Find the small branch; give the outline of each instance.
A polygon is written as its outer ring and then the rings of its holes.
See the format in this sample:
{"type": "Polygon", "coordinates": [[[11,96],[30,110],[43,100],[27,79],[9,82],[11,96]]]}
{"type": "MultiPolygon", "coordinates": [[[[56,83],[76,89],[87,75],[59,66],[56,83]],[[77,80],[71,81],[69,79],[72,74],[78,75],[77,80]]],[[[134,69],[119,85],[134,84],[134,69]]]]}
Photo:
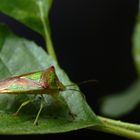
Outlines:
{"type": "Polygon", "coordinates": [[[41,21],[44,29],[44,34],[46,45],[47,50],[49,55],[53,57],[52,58],[57,62],[57,59],[55,51],[53,45],[50,33],[49,28],[49,21],[48,19],[48,24],[46,24],[45,19],[44,12],[43,11],[43,7],[42,9],[43,5],[41,4],[43,4],[40,0],[37,4],[39,8],[40,16],[41,21]]]}
{"type": "Polygon", "coordinates": [[[117,135],[128,138],[129,139],[131,139],[140,140],[140,125],[134,124],[123,122],[116,120],[105,118],[106,117],[97,116],[98,118],[102,123],[101,125],[90,127],[89,129],[100,131],[108,133],[117,135]]]}
{"type": "Polygon", "coordinates": [[[99,116],[98,117],[99,119],[105,123],[109,125],[112,125],[127,129],[135,131],[140,132],[140,125],[139,124],[135,124],[123,122],[119,120],[115,120],[103,117],[99,116]]]}
{"type": "Polygon", "coordinates": [[[106,125],[101,125],[103,126],[92,127],[88,128],[90,129],[98,131],[100,131],[108,133],[113,134],[124,137],[129,139],[140,140],[140,133],[130,130],[124,128],[116,127],[118,126],[106,125]]]}

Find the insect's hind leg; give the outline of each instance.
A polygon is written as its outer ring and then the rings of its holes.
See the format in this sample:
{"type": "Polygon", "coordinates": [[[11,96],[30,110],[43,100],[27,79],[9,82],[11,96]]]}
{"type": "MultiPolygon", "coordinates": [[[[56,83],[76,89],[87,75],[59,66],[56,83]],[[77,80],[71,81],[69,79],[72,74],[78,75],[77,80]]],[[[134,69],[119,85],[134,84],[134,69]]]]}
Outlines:
{"type": "Polygon", "coordinates": [[[14,116],[18,115],[19,111],[25,106],[33,101],[36,95],[31,99],[27,100],[22,103],[15,113],[13,113],[14,116]]]}
{"type": "Polygon", "coordinates": [[[15,113],[12,114],[16,116],[22,108],[31,102],[31,100],[26,100],[28,101],[23,102],[15,113]]]}
{"type": "Polygon", "coordinates": [[[34,126],[38,124],[38,119],[42,110],[44,106],[45,101],[43,95],[41,95],[40,107],[35,119],[33,124],[34,126]]]}

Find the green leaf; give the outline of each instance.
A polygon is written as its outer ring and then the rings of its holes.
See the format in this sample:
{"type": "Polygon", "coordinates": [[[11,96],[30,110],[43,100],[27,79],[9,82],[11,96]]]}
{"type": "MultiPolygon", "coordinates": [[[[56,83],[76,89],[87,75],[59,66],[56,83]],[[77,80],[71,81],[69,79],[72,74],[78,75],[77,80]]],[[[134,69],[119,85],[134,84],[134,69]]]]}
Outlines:
{"type": "Polygon", "coordinates": [[[102,104],[101,108],[101,112],[106,115],[108,116],[115,117],[119,117],[128,113],[131,111],[139,104],[140,100],[140,92],[139,94],[140,88],[140,79],[138,80],[130,87],[125,91],[121,93],[117,93],[111,96],[105,97],[102,104]]]}
{"type": "Polygon", "coordinates": [[[12,17],[29,27],[39,33],[43,35],[44,35],[44,26],[42,22],[42,18],[44,19],[47,26],[49,29],[49,22],[48,18],[50,9],[52,4],[52,0],[1,0],[0,8],[0,12],[1,11],[6,14],[12,17]],[[43,13],[41,13],[40,9],[41,7],[41,9],[43,13]]]}
{"type": "Polygon", "coordinates": [[[34,30],[42,35],[43,35],[44,39],[46,43],[46,47],[49,55],[56,61],[57,61],[57,59],[54,48],[53,47],[53,43],[52,43],[50,27],[49,22],[49,12],[52,5],[52,0],[16,0],[1,0],[0,9],[0,11],[10,16],[34,30]]]}
{"type": "MultiPolygon", "coordinates": [[[[35,103],[24,107],[20,112],[19,116],[14,117],[12,114],[26,98],[29,98],[30,96],[23,95],[1,94],[0,97],[0,134],[28,134],[64,132],[74,130],[91,126],[95,126],[101,124],[101,123],[97,118],[86,102],[81,93],[75,91],[69,90],[59,94],[61,95],[60,99],[64,101],[60,106],[54,104],[52,98],[48,95],[44,95],[47,103],[45,108],[41,114],[39,118],[39,125],[33,128],[33,122],[35,118],[38,108],[39,99],[37,99],[35,103]],[[73,113],[74,119],[69,112],[73,113]]],[[[71,82],[65,73],[56,63],[56,62],[51,59],[51,57],[44,52],[42,48],[38,47],[35,43],[16,36],[6,30],[4,26],[0,26],[1,34],[0,38],[2,42],[0,48],[0,79],[4,79],[11,76],[29,72],[34,71],[45,69],[52,65],[54,65],[56,69],[56,72],[61,82],[66,85],[71,83],[71,82]],[[2,36],[2,30],[7,32],[7,36],[2,36]]],[[[78,87],[74,87],[74,89],[78,89],[78,87]]]]}
{"type": "Polygon", "coordinates": [[[137,22],[134,29],[133,38],[132,37],[133,41],[133,55],[135,63],[135,65],[137,69],[138,74],[140,74],[140,13],[138,16],[137,22]]]}
{"type": "MultiPolygon", "coordinates": [[[[135,82],[126,90],[121,92],[122,93],[117,93],[113,95],[109,96],[105,98],[104,97],[103,104],[101,106],[101,112],[106,115],[114,117],[119,117],[128,113],[131,111],[139,104],[140,100],[140,93],[139,95],[140,87],[140,79],[135,82]]],[[[133,43],[133,47],[132,51],[134,59],[135,64],[138,74],[140,74],[140,14],[138,14],[137,19],[136,26],[135,24],[134,32],[132,38],[133,43]]]]}

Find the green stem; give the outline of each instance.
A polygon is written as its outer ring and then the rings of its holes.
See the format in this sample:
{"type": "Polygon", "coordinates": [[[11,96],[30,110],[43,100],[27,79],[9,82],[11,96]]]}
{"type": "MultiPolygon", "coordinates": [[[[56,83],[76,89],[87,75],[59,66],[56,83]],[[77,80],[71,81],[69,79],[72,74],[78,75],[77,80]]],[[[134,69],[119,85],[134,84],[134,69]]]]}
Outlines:
{"type": "Polygon", "coordinates": [[[140,140],[140,125],[134,124],[123,122],[117,120],[109,119],[104,117],[98,116],[98,118],[102,123],[102,125],[95,126],[93,127],[88,128],[90,129],[100,131],[113,134],[125,137],[131,139],[140,140]]]}
{"type": "Polygon", "coordinates": [[[47,50],[49,55],[53,57],[52,58],[57,62],[57,59],[55,51],[53,45],[50,33],[49,28],[49,21],[48,19],[48,24],[46,24],[45,19],[45,18],[43,10],[43,4],[40,0],[38,3],[38,5],[40,13],[40,17],[44,30],[44,35],[45,39],[46,47],[47,50]]]}
{"type": "Polygon", "coordinates": [[[115,120],[103,117],[99,116],[97,117],[103,122],[109,125],[112,125],[127,129],[135,131],[140,132],[140,125],[139,124],[135,124],[119,121],[121,120],[115,120]]]}
{"type": "Polygon", "coordinates": [[[103,126],[92,127],[88,128],[91,129],[104,132],[117,135],[120,136],[131,139],[140,140],[140,133],[134,131],[119,127],[110,125],[101,125],[103,126]]]}

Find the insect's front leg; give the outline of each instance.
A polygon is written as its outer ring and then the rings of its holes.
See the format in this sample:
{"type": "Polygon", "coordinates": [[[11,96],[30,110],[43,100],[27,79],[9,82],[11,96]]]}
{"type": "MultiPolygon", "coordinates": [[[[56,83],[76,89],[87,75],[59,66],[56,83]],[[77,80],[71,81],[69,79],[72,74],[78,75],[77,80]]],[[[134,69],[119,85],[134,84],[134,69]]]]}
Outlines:
{"type": "Polygon", "coordinates": [[[35,119],[33,124],[35,127],[38,123],[38,119],[43,108],[45,104],[45,100],[43,96],[44,95],[41,95],[40,102],[40,107],[35,119]]]}

